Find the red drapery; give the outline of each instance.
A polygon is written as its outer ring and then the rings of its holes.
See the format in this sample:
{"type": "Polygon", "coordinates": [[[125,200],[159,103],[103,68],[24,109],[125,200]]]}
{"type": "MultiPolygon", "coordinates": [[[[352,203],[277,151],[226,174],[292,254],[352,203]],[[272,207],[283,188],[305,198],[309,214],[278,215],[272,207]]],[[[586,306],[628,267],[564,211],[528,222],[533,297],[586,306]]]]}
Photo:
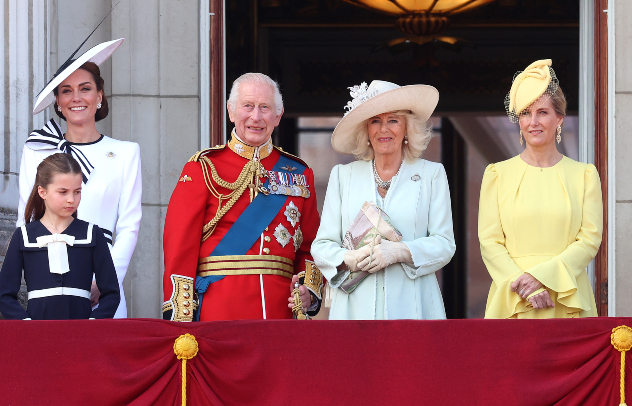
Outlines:
{"type": "MultiPolygon", "coordinates": [[[[180,323],[149,319],[69,321],[0,321],[1,364],[0,369],[0,405],[180,405],[181,366],[172,349],[175,339],[186,332],[195,336],[199,345],[198,355],[187,362],[188,405],[279,405],[302,404],[335,405],[413,404],[430,405],[619,405],[620,353],[609,343],[612,329],[620,325],[632,326],[632,318],[594,318],[566,320],[339,321],[251,321],[180,323]]],[[[626,358],[626,389],[632,399],[632,359],[626,358]]]]}

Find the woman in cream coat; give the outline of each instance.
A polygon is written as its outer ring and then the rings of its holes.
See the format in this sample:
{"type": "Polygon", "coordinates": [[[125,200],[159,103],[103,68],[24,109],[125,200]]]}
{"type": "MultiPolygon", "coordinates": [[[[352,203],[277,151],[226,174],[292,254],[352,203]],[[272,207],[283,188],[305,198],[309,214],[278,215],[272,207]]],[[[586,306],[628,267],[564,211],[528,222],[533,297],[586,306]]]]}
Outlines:
{"type": "Polygon", "coordinates": [[[347,165],[337,165],[332,171],[327,190],[320,227],[312,247],[314,260],[330,283],[332,299],[330,319],[445,319],[445,310],[435,272],[449,262],[455,251],[449,190],[443,165],[418,158],[431,139],[431,130],[425,125],[438,101],[438,91],[431,86],[419,85],[401,87],[389,82],[373,81],[367,89],[365,84],[351,88],[352,101],[347,104],[349,111],[337,126],[332,136],[332,146],[339,152],[355,155],[359,160],[347,165]],[[341,246],[344,235],[365,202],[373,202],[388,214],[392,223],[402,234],[402,243],[383,240],[373,247],[368,245],[356,250],[347,250],[341,246]],[[336,274],[347,270],[371,272],[350,295],[339,288],[343,280],[331,281],[336,274]]]}

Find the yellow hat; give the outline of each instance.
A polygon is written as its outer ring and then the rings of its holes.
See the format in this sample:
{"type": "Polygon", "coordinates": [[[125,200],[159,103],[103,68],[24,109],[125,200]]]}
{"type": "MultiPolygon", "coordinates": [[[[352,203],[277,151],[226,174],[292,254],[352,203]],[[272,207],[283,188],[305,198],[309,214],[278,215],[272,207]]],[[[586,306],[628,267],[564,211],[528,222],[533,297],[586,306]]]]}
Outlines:
{"type": "Polygon", "coordinates": [[[510,91],[505,100],[505,105],[509,118],[516,123],[520,113],[534,103],[540,97],[544,94],[552,94],[557,90],[558,82],[554,72],[551,67],[552,61],[548,59],[532,62],[525,70],[516,74],[513,81],[510,91]]]}

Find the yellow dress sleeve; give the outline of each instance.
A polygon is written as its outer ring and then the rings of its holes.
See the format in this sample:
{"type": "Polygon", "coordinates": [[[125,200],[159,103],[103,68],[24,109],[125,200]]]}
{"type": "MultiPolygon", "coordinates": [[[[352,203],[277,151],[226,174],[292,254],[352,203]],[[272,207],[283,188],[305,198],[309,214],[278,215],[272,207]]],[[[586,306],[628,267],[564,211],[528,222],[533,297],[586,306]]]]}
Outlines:
{"type": "Polygon", "coordinates": [[[512,259],[505,245],[505,234],[503,230],[500,215],[498,199],[498,191],[499,175],[495,165],[491,164],[486,168],[482,182],[480,195],[478,233],[482,258],[493,281],[488,297],[485,318],[508,318],[514,314],[519,303],[523,302],[519,295],[511,291],[510,284],[524,273],[512,259]]]}
{"type": "Polygon", "coordinates": [[[571,199],[582,199],[582,219],[580,229],[575,239],[563,252],[547,261],[534,266],[526,270],[546,287],[558,293],[557,301],[567,307],[589,311],[594,308],[594,298],[586,290],[578,278],[588,279],[584,270],[591,260],[595,257],[601,243],[603,224],[603,215],[601,185],[598,173],[593,164],[587,166],[584,176],[584,196],[570,196],[571,199]]]}

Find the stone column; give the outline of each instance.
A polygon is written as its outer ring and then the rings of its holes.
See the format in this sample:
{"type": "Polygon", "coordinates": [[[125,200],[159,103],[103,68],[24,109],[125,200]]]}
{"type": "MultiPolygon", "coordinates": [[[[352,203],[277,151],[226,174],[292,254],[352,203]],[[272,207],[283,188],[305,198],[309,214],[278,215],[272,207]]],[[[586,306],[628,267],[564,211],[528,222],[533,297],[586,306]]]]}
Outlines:
{"type": "Polygon", "coordinates": [[[137,0],[119,3],[112,17],[112,38],[126,37],[126,41],[112,58],[112,137],[139,143],[141,150],[143,185],[143,214],[138,243],[124,283],[129,317],[161,317],[163,260],[162,234],[168,202],[184,164],[199,148],[199,20],[199,3],[194,1],[154,0],[137,0]]]}
{"type": "Polygon", "coordinates": [[[610,97],[609,104],[614,100],[614,106],[608,105],[613,112],[614,125],[609,125],[609,160],[614,159],[614,170],[610,174],[614,177],[609,184],[615,188],[611,192],[615,198],[614,207],[614,238],[615,277],[613,281],[609,279],[609,283],[614,283],[614,300],[609,297],[610,306],[615,305],[613,316],[632,316],[632,171],[630,165],[630,158],[632,154],[632,136],[630,132],[632,127],[632,49],[629,45],[632,40],[632,2],[621,0],[610,0],[608,26],[614,32],[609,34],[609,46],[609,58],[614,62],[610,62],[609,75],[614,75],[614,97],[610,97]]]}

